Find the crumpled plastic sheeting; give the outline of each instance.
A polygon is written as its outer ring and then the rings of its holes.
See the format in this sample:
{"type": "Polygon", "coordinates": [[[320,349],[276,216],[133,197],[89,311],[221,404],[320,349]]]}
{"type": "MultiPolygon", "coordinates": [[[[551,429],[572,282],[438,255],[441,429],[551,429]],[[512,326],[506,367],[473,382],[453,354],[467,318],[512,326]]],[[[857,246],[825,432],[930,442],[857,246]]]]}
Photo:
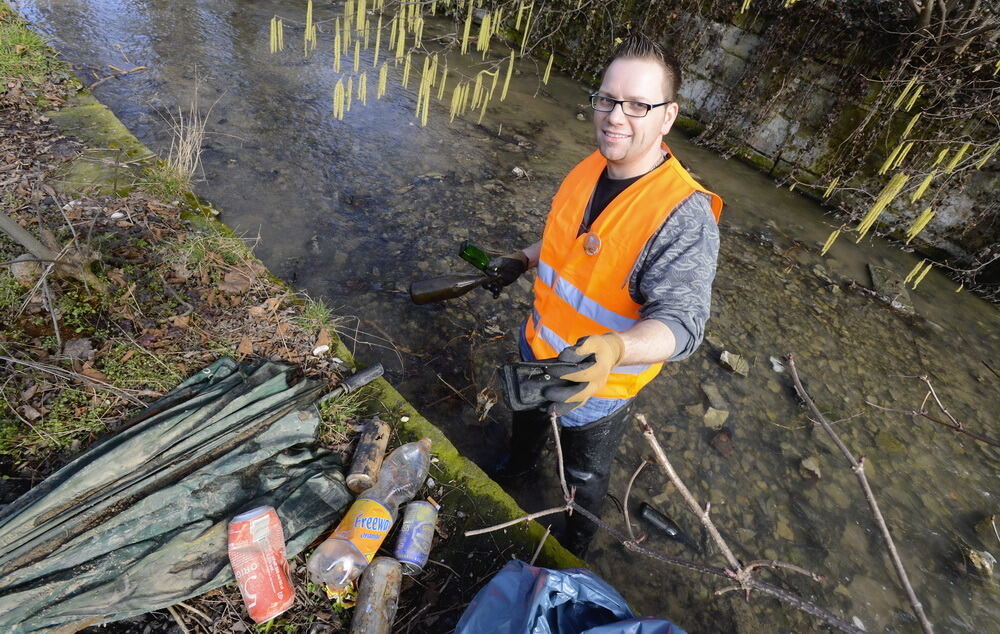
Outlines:
{"type": "Polygon", "coordinates": [[[261,505],[273,505],[281,518],[290,558],[335,524],[351,498],[344,484],[340,458],[314,445],[319,418],[314,402],[327,388],[318,381],[300,380],[296,366],[265,361],[239,363],[223,358],[193,376],[128,422],[124,429],[97,444],[0,512],[0,632],[25,632],[66,626],[67,630],[128,617],[168,606],[234,580],[227,555],[227,523],[234,515],[261,505]]]}
{"type": "Polygon", "coordinates": [[[494,576],[492,580],[478,592],[458,623],[454,634],[479,634],[486,631],[495,634],[685,634],[684,630],[664,619],[649,617],[637,617],[617,591],[589,570],[581,568],[554,570],[532,566],[514,559],[494,576]]]}

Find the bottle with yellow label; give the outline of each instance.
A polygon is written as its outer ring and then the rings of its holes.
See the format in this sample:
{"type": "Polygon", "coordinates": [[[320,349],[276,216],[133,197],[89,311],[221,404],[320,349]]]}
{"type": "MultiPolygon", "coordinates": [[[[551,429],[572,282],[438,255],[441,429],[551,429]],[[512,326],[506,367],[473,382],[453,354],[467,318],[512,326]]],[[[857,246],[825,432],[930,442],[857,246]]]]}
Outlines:
{"type": "Polygon", "coordinates": [[[399,505],[413,498],[425,480],[429,469],[431,440],[425,437],[419,441],[402,445],[390,454],[384,462],[374,485],[355,501],[331,535],[317,548],[306,563],[313,583],[326,585],[329,592],[337,593],[358,577],[375,555],[397,517],[399,505]]]}

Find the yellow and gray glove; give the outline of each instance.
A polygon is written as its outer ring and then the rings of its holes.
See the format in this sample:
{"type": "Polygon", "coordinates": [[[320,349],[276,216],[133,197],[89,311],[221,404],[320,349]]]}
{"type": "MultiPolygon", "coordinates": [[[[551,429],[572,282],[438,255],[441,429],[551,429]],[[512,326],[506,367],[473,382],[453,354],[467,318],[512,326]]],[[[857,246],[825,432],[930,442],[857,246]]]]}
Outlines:
{"type": "Polygon", "coordinates": [[[581,406],[592,396],[605,386],[612,371],[623,360],[625,344],[623,340],[615,331],[601,335],[595,335],[582,338],[573,346],[565,348],[558,356],[558,360],[574,364],[553,369],[551,373],[561,379],[574,382],[574,385],[552,387],[545,390],[542,395],[553,404],[550,410],[554,409],[557,414],[562,415],[581,406]]]}

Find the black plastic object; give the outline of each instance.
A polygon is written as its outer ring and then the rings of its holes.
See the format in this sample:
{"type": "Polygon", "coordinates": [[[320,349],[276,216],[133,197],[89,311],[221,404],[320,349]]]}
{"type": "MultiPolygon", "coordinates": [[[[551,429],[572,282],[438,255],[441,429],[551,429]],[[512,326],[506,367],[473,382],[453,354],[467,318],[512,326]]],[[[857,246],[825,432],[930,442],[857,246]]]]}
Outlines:
{"type": "Polygon", "coordinates": [[[343,482],[340,458],[312,444],[320,419],[314,403],[328,388],[325,383],[303,378],[297,366],[258,360],[239,364],[223,358],[194,375],[125,424],[117,433],[99,442],[0,512],[0,629],[3,633],[61,629],[72,631],[166,607],[234,580],[227,553],[227,524],[232,517],[256,506],[273,505],[282,522],[288,557],[296,555],[339,520],[351,498],[343,482]]]}
{"type": "Polygon", "coordinates": [[[573,386],[573,382],[560,379],[557,375],[573,368],[577,368],[577,364],[552,360],[521,362],[505,365],[500,368],[500,375],[505,402],[512,411],[521,411],[546,408],[550,402],[543,393],[547,388],[573,386]]]}
{"type": "Polygon", "coordinates": [[[651,617],[637,617],[620,594],[613,587],[589,570],[581,568],[558,570],[536,567],[517,560],[508,563],[477,593],[457,624],[454,634],[525,634],[529,633],[566,634],[686,634],[683,630],[666,619],[651,617]]]}
{"type": "Polygon", "coordinates": [[[702,552],[700,547],[671,519],[652,507],[647,502],[642,502],[639,507],[639,516],[660,532],[664,536],[670,539],[678,542],[699,553],[702,552]]]}

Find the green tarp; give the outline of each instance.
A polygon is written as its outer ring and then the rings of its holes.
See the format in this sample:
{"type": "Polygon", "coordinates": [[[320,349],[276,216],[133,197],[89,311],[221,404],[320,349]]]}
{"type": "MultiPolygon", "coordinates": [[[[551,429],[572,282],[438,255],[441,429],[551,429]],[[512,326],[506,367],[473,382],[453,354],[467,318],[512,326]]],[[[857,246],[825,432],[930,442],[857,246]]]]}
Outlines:
{"type": "Polygon", "coordinates": [[[299,377],[296,366],[263,361],[241,363],[223,358],[193,376],[128,422],[123,430],[98,443],[0,512],[0,632],[26,632],[65,626],[69,629],[125,618],[171,605],[234,580],[227,556],[227,523],[234,515],[260,505],[274,506],[283,523],[289,557],[298,553],[337,522],[351,498],[345,486],[339,457],[315,446],[314,437],[320,419],[314,402],[326,389],[322,383],[299,377]]]}

